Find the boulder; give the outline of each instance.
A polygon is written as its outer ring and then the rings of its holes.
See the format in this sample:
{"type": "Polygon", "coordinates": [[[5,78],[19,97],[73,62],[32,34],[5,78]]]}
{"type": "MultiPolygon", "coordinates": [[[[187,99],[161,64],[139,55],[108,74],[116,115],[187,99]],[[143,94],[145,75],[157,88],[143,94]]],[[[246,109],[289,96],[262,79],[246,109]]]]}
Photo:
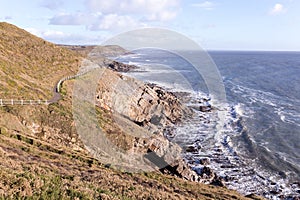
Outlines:
{"type": "Polygon", "coordinates": [[[212,107],[209,103],[204,103],[206,104],[203,104],[199,106],[199,110],[202,112],[207,112],[211,111],[212,107]]]}
{"type": "Polygon", "coordinates": [[[107,63],[105,63],[107,67],[115,71],[120,72],[127,72],[131,70],[138,68],[134,65],[125,64],[120,62],[114,61],[109,61],[111,60],[107,61],[105,62],[107,63]]]}
{"type": "Polygon", "coordinates": [[[198,152],[198,148],[192,145],[188,146],[185,150],[186,152],[193,153],[197,153],[198,152]]]}
{"type": "Polygon", "coordinates": [[[202,158],[201,160],[200,158],[199,164],[206,166],[210,164],[209,158],[202,158]]]}

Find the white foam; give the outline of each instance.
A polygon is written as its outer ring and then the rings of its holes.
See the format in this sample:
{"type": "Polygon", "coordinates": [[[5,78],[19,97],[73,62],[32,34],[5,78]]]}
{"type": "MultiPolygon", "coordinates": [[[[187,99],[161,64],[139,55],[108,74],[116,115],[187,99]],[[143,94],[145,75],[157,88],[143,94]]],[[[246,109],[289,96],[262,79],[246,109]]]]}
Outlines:
{"type": "Polygon", "coordinates": [[[238,103],[235,107],[235,110],[237,114],[241,116],[246,116],[244,115],[244,111],[242,105],[243,104],[238,103]]]}
{"type": "Polygon", "coordinates": [[[280,115],[280,117],[281,121],[285,122],[285,118],[287,118],[283,115],[280,115]]]}
{"type": "Polygon", "coordinates": [[[287,123],[293,124],[299,126],[300,126],[300,116],[297,112],[296,110],[292,110],[288,108],[282,107],[278,108],[276,108],[274,112],[275,113],[277,114],[282,122],[287,123]]]}
{"type": "Polygon", "coordinates": [[[136,62],[129,61],[128,64],[131,65],[138,65],[138,63],[136,62]]]}

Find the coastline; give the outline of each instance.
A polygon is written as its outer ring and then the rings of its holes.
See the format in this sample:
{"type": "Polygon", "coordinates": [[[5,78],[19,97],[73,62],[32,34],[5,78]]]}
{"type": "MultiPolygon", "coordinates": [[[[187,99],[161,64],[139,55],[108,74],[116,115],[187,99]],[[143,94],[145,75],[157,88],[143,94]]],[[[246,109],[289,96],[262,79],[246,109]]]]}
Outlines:
{"type": "MultiPolygon", "coordinates": [[[[180,165],[187,165],[190,170],[186,171],[176,171],[176,167],[174,171],[169,171],[164,169],[160,171],[167,174],[172,174],[183,178],[192,181],[224,187],[225,186],[224,179],[216,174],[209,166],[209,160],[205,158],[199,160],[203,165],[202,169],[197,171],[186,161],[184,157],[181,157],[180,165]],[[193,172],[194,170],[197,174],[197,176],[193,172]]],[[[162,135],[171,142],[170,136],[176,127],[181,125],[188,121],[195,113],[191,110],[196,107],[190,106],[183,109],[189,109],[193,113],[180,119],[179,122],[174,122],[178,120],[178,119],[170,123],[163,125],[163,123],[159,123],[164,130],[160,131],[161,136],[162,135]]],[[[189,93],[185,92],[172,92],[165,88],[152,83],[146,83],[146,85],[155,90],[163,91],[162,93],[168,94],[172,96],[172,98],[178,98],[180,102],[189,102],[189,93]]],[[[120,72],[125,76],[129,74],[134,70],[138,70],[139,68],[138,66],[119,63],[115,61],[108,62],[107,67],[115,71],[120,72]]],[[[201,100],[201,105],[196,105],[199,111],[203,112],[202,118],[206,118],[203,116],[212,109],[209,104],[209,100],[205,97],[197,100],[199,104],[201,100]],[[207,106],[203,106],[203,102],[208,103],[207,106]]],[[[109,100],[104,100],[107,98],[102,95],[100,99],[104,99],[102,105],[98,105],[103,108],[107,107],[111,110],[114,110],[110,107],[114,107],[112,105],[108,105],[104,101],[109,102],[109,100]],[[103,105],[106,104],[106,106],[103,105]]],[[[190,145],[184,149],[184,153],[185,152],[195,153],[197,149],[192,145],[190,145]]],[[[147,122],[144,121],[143,124],[137,123],[141,126],[147,126],[147,122]]],[[[174,110],[174,103],[167,103],[167,105],[172,105],[174,110]]],[[[171,166],[175,166],[179,163],[171,163],[171,166]]],[[[146,105],[142,110],[143,110],[148,106],[146,105]]],[[[162,99],[166,99],[163,96],[162,99]]],[[[124,78],[127,80],[129,78],[124,78]]],[[[254,195],[252,194],[248,194],[248,195],[254,195]]]]}
{"type": "MultiPolygon", "coordinates": [[[[58,102],[47,105],[6,105],[0,108],[1,117],[0,122],[0,154],[1,160],[0,169],[0,198],[9,199],[31,198],[36,199],[42,198],[47,199],[185,199],[248,199],[234,191],[219,187],[209,186],[156,172],[133,173],[117,170],[107,163],[98,161],[83,143],[77,130],[72,108],[74,100],[73,94],[75,81],[88,76],[88,74],[73,80],[66,80],[61,89],[62,98],[58,102]]],[[[80,61],[85,57],[36,37],[17,27],[6,23],[0,23],[0,31],[4,38],[1,42],[0,48],[4,55],[0,59],[1,63],[0,67],[6,81],[15,80],[12,85],[2,84],[2,98],[10,98],[21,97],[24,91],[26,96],[35,99],[51,96],[51,92],[55,83],[67,73],[75,74],[80,66],[80,61]]],[[[133,145],[134,140],[130,140],[119,132],[110,131],[110,135],[121,145],[133,145]]],[[[97,122],[104,123],[110,128],[115,128],[118,126],[110,126],[110,113],[104,109],[97,109],[100,115],[97,122]]],[[[125,77],[108,70],[119,80],[125,77]]],[[[83,133],[89,134],[88,128],[83,133]]],[[[168,142],[164,138],[162,142],[168,142]]],[[[125,122],[130,122],[123,118],[125,122]]]]}
{"type": "MultiPolygon", "coordinates": [[[[264,171],[258,171],[259,167],[255,169],[246,163],[250,161],[248,161],[241,158],[236,154],[233,146],[232,145],[230,137],[224,137],[220,143],[221,146],[216,146],[212,149],[210,149],[210,157],[196,153],[201,148],[205,148],[205,146],[200,143],[204,140],[206,136],[201,139],[194,139],[193,141],[189,141],[190,145],[180,146],[183,147],[185,152],[183,157],[185,160],[194,171],[198,172],[198,175],[203,175],[203,172],[214,173],[213,171],[217,170],[220,178],[230,189],[234,189],[239,191],[245,195],[255,194],[259,194],[271,199],[275,198],[288,199],[297,199],[297,194],[296,196],[284,195],[282,192],[286,189],[278,186],[274,181],[270,180],[266,177],[268,173],[264,171]],[[211,168],[210,163],[211,160],[219,166],[214,166],[211,168]],[[240,188],[239,184],[246,184],[240,188]],[[253,184],[249,187],[245,185],[248,184],[253,184]],[[224,171],[228,175],[223,175],[224,171]],[[247,191],[243,187],[248,187],[247,191]],[[238,179],[242,179],[235,183],[238,179]],[[257,191],[257,187],[261,188],[257,191]],[[215,169],[210,172],[212,168],[215,169]],[[246,180],[250,183],[245,182],[246,180]]],[[[227,108],[229,120],[230,120],[234,127],[234,129],[238,129],[238,132],[242,132],[246,127],[241,120],[241,116],[239,115],[238,104],[234,107],[230,106],[227,108]]],[[[132,74],[139,73],[147,73],[146,69],[142,64],[142,70],[136,69],[123,74],[127,74],[133,78],[132,74]]],[[[207,117],[208,123],[205,120],[207,113],[203,112],[197,120],[205,123],[209,124],[210,117],[207,117]]],[[[183,138],[179,138],[179,140],[174,140],[174,133],[167,133],[166,135],[170,141],[170,139],[180,143],[183,138]]],[[[193,100],[195,101],[201,102],[201,98],[197,98],[193,100]]],[[[171,88],[163,87],[168,90],[171,88]]],[[[206,99],[205,94],[202,98],[206,99]]],[[[144,63],[149,65],[149,62],[144,63]]],[[[226,127],[230,129],[233,127],[226,127]]],[[[202,129],[204,134],[205,130],[202,129]]],[[[172,92],[177,93],[174,90],[172,92]]]]}
{"type": "MultiPolygon", "coordinates": [[[[160,145],[164,145],[171,142],[177,146],[177,144],[172,142],[165,132],[171,133],[176,127],[184,123],[193,116],[195,107],[184,105],[189,101],[188,99],[190,94],[187,92],[176,92],[170,91],[166,88],[153,83],[143,83],[134,78],[129,78],[131,73],[134,71],[139,71],[140,67],[132,64],[126,64],[113,60],[112,57],[123,55],[127,51],[121,50],[119,54],[116,52],[110,52],[110,46],[107,51],[102,49],[100,54],[105,53],[105,59],[99,59],[99,53],[96,47],[89,55],[89,59],[99,64],[104,64],[107,68],[122,74],[117,82],[121,87],[115,87],[114,89],[106,85],[114,85],[116,82],[111,80],[115,79],[113,73],[102,76],[111,78],[104,78],[99,82],[103,82],[107,84],[99,84],[101,89],[98,88],[98,94],[97,98],[102,100],[96,104],[100,107],[113,112],[117,111],[121,115],[125,116],[138,125],[145,128],[154,134],[159,134],[164,141],[160,144],[150,140],[146,142],[142,140],[137,142],[134,146],[145,146],[140,143],[147,143],[148,145],[147,149],[155,152],[162,156],[169,157],[165,155],[167,149],[160,145]],[[117,98],[113,101],[119,102],[118,98],[125,94],[126,97],[122,97],[122,104],[129,104],[135,107],[133,111],[128,111],[124,112],[124,108],[121,106],[112,104],[112,98],[117,98]],[[122,91],[122,85],[129,85],[134,92],[129,97],[130,91],[122,91]],[[156,112],[151,108],[162,109],[162,111],[156,112]],[[146,102],[134,105],[132,102],[146,102]],[[155,148],[152,150],[150,146],[155,143],[155,148]],[[147,102],[155,102],[159,102],[158,104],[146,103],[147,102]],[[100,91],[108,91],[108,93],[104,93],[100,91]],[[161,104],[163,108],[159,108],[161,104]],[[119,95],[111,94],[115,93],[119,95]]],[[[206,164],[201,171],[193,170],[193,167],[188,164],[182,156],[180,159],[171,160],[169,163],[171,169],[164,168],[159,170],[164,173],[170,174],[192,181],[224,187],[225,186],[223,178],[219,176],[208,166],[209,162],[205,159],[199,161],[206,164]]],[[[199,104],[201,100],[201,105],[196,105],[199,111],[206,113],[212,109],[207,98],[204,97],[197,100],[199,104]]],[[[191,152],[196,151],[191,145],[188,151],[191,152]]],[[[187,151],[186,147],[183,151],[187,151]]],[[[137,151],[145,151],[140,149],[137,151]]],[[[125,55],[129,55],[127,52],[125,55]]]]}

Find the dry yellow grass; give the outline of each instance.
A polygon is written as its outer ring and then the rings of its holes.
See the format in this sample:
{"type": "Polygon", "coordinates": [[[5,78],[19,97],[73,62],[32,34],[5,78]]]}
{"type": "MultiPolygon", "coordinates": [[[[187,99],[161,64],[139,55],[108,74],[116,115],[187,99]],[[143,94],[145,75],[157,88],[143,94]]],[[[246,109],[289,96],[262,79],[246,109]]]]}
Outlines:
{"type": "Polygon", "coordinates": [[[25,31],[7,23],[0,23],[0,98],[4,99],[8,99],[12,98],[16,99],[29,98],[41,98],[46,100],[51,98],[53,88],[56,82],[63,76],[75,74],[79,66],[81,58],[76,54],[63,48],[58,47],[55,45],[36,37],[25,31]]]}

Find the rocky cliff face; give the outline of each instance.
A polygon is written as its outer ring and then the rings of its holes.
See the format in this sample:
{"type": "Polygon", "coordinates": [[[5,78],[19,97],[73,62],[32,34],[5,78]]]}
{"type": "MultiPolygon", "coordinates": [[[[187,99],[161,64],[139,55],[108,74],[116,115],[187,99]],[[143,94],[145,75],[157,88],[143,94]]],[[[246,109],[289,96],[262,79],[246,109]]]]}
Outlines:
{"type": "Polygon", "coordinates": [[[143,127],[147,127],[155,133],[157,128],[175,124],[187,117],[192,115],[192,111],[188,108],[181,104],[179,100],[173,93],[165,91],[163,88],[152,84],[145,84],[142,82],[108,70],[106,70],[99,83],[99,86],[96,97],[98,106],[105,109],[117,112],[126,117],[135,123],[143,127]]]}
{"type": "Polygon", "coordinates": [[[174,125],[178,124],[187,117],[191,117],[193,114],[192,110],[183,105],[175,95],[156,85],[152,84],[146,84],[137,80],[125,76],[107,69],[103,69],[104,71],[99,82],[96,98],[96,105],[100,108],[112,114],[110,116],[113,120],[116,126],[121,125],[122,134],[132,136],[126,149],[129,151],[145,154],[149,153],[153,154],[152,160],[159,160],[158,163],[154,163],[154,167],[164,173],[171,174],[187,180],[209,183],[223,186],[222,180],[209,168],[199,176],[185,163],[181,157],[181,148],[176,144],[170,142],[163,136],[166,129],[170,130],[174,125]],[[138,137],[144,134],[150,137],[138,137]],[[133,128],[138,126],[144,129],[133,128]],[[119,119],[124,117],[126,120],[119,119]]]}

